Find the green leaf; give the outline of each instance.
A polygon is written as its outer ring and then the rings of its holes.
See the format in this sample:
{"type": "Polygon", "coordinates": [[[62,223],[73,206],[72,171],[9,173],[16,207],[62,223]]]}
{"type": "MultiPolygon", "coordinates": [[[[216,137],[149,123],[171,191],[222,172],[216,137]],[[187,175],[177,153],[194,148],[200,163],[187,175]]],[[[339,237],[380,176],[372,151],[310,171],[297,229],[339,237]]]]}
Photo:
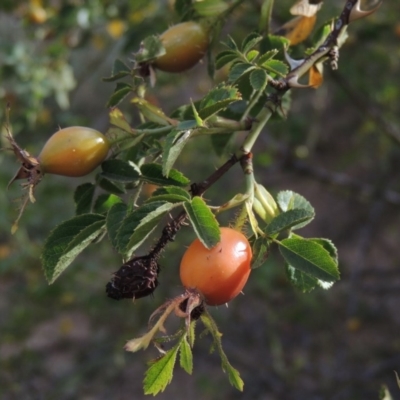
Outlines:
{"type": "Polygon", "coordinates": [[[249,62],[253,62],[258,56],[259,55],[259,51],[257,50],[251,50],[247,53],[246,57],[249,62]]]}
{"type": "Polygon", "coordinates": [[[179,186],[183,187],[188,185],[191,181],[187,178],[180,172],[174,169],[170,169],[168,178],[163,175],[162,171],[162,167],[160,164],[152,163],[143,164],[140,169],[142,174],[141,178],[147,182],[155,184],[159,186],[170,185],[179,186]]]}
{"type": "Polygon", "coordinates": [[[196,121],[194,120],[186,120],[179,122],[179,123],[176,127],[177,130],[180,131],[184,131],[195,128],[198,126],[196,121]]]}
{"type": "Polygon", "coordinates": [[[120,60],[116,59],[114,63],[111,76],[107,78],[103,78],[102,80],[106,82],[111,82],[122,78],[128,75],[130,75],[131,71],[129,67],[120,60]]]}
{"type": "Polygon", "coordinates": [[[200,104],[200,109],[199,114],[202,119],[206,119],[224,109],[230,104],[236,101],[241,100],[241,95],[236,87],[220,85],[210,91],[202,100],[200,104]]]}
{"type": "Polygon", "coordinates": [[[201,197],[195,196],[190,203],[189,201],[184,203],[184,207],[196,233],[198,237],[205,247],[209,249],[215,246],[220,240],[220,229],[217,221],[214,215],[201,197]]]}
{"type": "Polygon", "coordinates": [[[246,55],[249,51],[253,49],[263,38],[260,34],[256,32],[251,32],[243,41],[241,47],[241,52],[246,55]]]}
{"type": "Polygon", "coordinates": [[[253,254],[251,262],[251,268],[254,269],[258,268],[264,264],[269,254],[269,242],[266,238],[259,236],[261,237],[256,238],[252,244],[252,252],[253,254]]]}
{"type": "Polygon", "coordinates": [[[78,186],[75,191],[74,195],[74,199],[76,207],[76,215],[87,214],[85,213],[90,213],[93,199],[95,190],[95,186],[91,183],[85,183],[78,186]]]}
{"type": "Polygon", "coordinates": [[[317,279],[306,274],[286,263],[286,272],[288,277],[290,281],[293,285],[304,293],[309,293],[318,286],[318,279],[317,279]]]}
{"type": "Polygon", "coordinates": [[[190,201],[191,197],[189,193],[185,190],[179,187],[173,186],[165,186],[157,189],[153,192],[151,197],[145,202],[147,203],[157,201],[166,201],[172,203],[182,202],[186,201],[190,201]]]}
{"type": "Polygon", "coordinates": [[[192,351],[187,339],[186,333],[183,337],[180,348],[180,365],[187,373],[191,375],[193,371],[193,358],[192,351]]]}
{"type": "Polygon", "coordinates": [[[278,60],[272,59],[265,62],[261,65],[261,66],[271,72],[283,77],[287,75],[289,71],[288,65],[283,62],[278,60]]]}
{"type": "Polygon", "coordinates": [[[289,238],[278,242],[280,252],[288,264],[313,278],[314,278],[327,282],[334,282],[338,280],[340,276],[337,264],[332,258],[327,250],[319,244],[309,240],[297,238],[289,238]]]}
{"type": "Polygon", "coordinates": [[[109,210],[107,214],[106,221],[106,226],[108,235],[112,244],[114,248],[118,248],[118,231],[126,215],[128,208],[126,204],[122,203],[115,203],[109,210]]]}
{"type": "Polygon", "coordinates": [[[133,92],[133,87],[130,85],[126,83],[118,82],[115,89],[106,106],[106,107],[110,108],[114,107],[120,103],[132,90],[133,92]]]}
{"type": "Polygon", "coordinates": [[[233,83],[240,79],[243,75],[255,69],[255,66],[249,63],[236,63],[231,69],[229,73],[229,77],[228,78],[229,82],[233,83]]]}
{"type": "Polygon", "coordinates": [[[312,241],[322,246],[330,255],[333,260],[337,263],[338,261],[338,252],[336,247],[332,241],[328,239],[322,238],[310,238],[306,240],[308,240],[312,241]]]}
{"type": "Polygon", "coordinates": [[[97,183],[99,187],[108,192],[119,195],[122,194],[126,193],[126,191],[124,185],[120,184],[117,182],[113,182],[106,178],[99,175],[98,176],[97,183]]]}
{"type": "Polygon", "coordinates": [[[250,75],[250,83],[254,90],[259,91],[263,91],[267,85],[268,81],[268,77],[266,72],[265,71],[261,69],[257,69],[257,70],[252,71],[250,75]]]}
{"type": "Polygon", "coordinates": [[[257,61],[257,64],[261,66],[263,64],[267,61],[273,58],[278,54],[278,50],[274,49],[274,50],[267,51],[267,52],[261,55],[257,61]]]}
{"type": "MultiPolygon", "coordinates": [[[[140,221],[138,225],[134,229],[133,234],[130,236],[129,241],[124,250],[124,254],[125,254],[129,257],[133,254],[136,249],[140,247],[143,243],[155,229],[163,217],[177,205],[170,203],[164,203],[152,211],[147,213],[140,221]]],[[[126,228],[126,226],[122,225],[121,230],[126,228]]],[[[143,215],[143,210],[141,210],[139,215],[143,215]]],[[[144,204],[141,208],[146,207],[144,204]]],[[[140,208],[135,212],[139,212],[140,208]]],[[[150,204],[156,204],[155,202],[150,204]]]]}
{"type": "Polygon", "coordinates": [[[105,219],[103,215],[93,214],[83,214],[75,217],[69,220],[64,222],[55,228],[46,239],[41,256],[44,272],[49,284],[53,283],[58,277],[89,244],[104,231],[105,219]]]}
{"type": "MultiPolygon", "coordinates": [[[[281,210],[284,212],[295,209],[301,209],[305,210],[311,214],[311,213],[315,215],[314,209],[310,203],[302,196],[292,191],[286,190],[288,191],[282,191],[278,193],[277,198],[277,202],[281,210]]],[[[303,222],[291,228],[294,229],[298,229],[306,225],[309,222],[303,222]]]]}
{"type": "Polygon", "coordinates": [[[238,51],[239,50],[237,45],[231,36],[228,35],[227,38],[227,42],[224,43],[226,46],[232,50],[238,51]]]}
{"type": "Polygon", "coordinates": [[[279,53],[280,51],[283,57],[283,53],[284,49],[289,47],[290,43],[290,41],[282,36],[280,36],[269,34],[262,42],[261,46],[263,51],[276,50],[278,50],[279,53]]]}
{"type": "Polygon", "coordinates": [[[101,165],[102,171],[101,176],[112,181],[116,181],[122,183],[129,183],[137,181],[140,177],[140,174],[135,164],[129,161],[125,161],[118,159],[111,159],[104,161],[101,165]]]}
{"type": "Polygon", "coordinates": [[[146,37],[143,41],[142,40],[140,51],[134,55],[136,63],[140,63],[148,61],[164,55],[166,51],[159,37],[155,35],[146,37]]]}
{"type": "Polygon", "coordinates": [[[215,67],[217,70],[220,69],[229,63],[235,60],[239,57],[237,52],[230,50],[227,50],[220,52],[217,56],[215,60],[215,67]]]}
{"type": "Polygon", "coordinates": [[[165,145],[163,151],[162,162],[163,160],[162,171],[163,175],[168,178],[170,172],[176,160],[186,144],[190,138],[192,130],[180,131],[174,129],[166,136],[165,145]]]}
{"type": "Polygon", "coordinates": [[[93,212],[100,214],[108,212],[111,207],[117,203],[121,203],[122,201],[120,197],[113,194],[102,194],[97,197],[97,198],[95,202],[93,210],[95,211],[93,212]]]}
{"type": "Polygon", "coordinates": [[[276,216],[270,223],[267,227],[266,230],[269,235],[274,235],[286,230],[291,229],[295,227],[300,225],[304,226],[304,224],[309,223],[314,217],[314,212],[309,210],[301,209],[293,209],[281,213],[276,216]]]}
{"type": "Polygon", "coordinates": [[[177,354],[181,344],[180,340],[178,343],[163,356],[152,363],[148,370],[146,371],[144,381],[144,392],[147,396],[151,394],[155,396],[159,393],[164,391],[166,387],[172,381],[174,365],[175,365],[177,354]]]}
{"type": "Polygon", "coordinates": [[[127,214],[123,220],[117,234],[117,248],[122,254],[129,255],[138,247],[139,247],[152,231],[161,219],[174,205],[166,202],[154,202],[152,203],[147,203],[127,214]]]}

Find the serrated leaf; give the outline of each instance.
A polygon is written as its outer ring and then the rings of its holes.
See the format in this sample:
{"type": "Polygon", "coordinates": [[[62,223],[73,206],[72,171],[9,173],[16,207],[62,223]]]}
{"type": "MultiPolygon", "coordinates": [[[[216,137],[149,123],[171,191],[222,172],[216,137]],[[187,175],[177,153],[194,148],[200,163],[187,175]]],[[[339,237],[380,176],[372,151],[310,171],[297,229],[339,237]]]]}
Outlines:
{"type": "Polygon", "coordinates": [[[148,370],[146,371],[144,381],[144,392],[147,396],[151,394],[155,396],[159,393],[164,391],[166,387],[172,380],[173,374],[173,370],[175,365],[177,354],[181,344],[181,342],[179,342],[163,356],[152,363],[148,370]]]}
{"type": "Polygon", "coordinates": [[[96,200],[93,208],[94,212],[100,214],[108,212],[108,211],[111,207],[117,203],[123,202],[122,201],[120,197],[113,194],[102,194],[98,196],[96,200]]]}
{"type": "Polygon", "coordinates": [[[308,223],[315,217],[315,212],[303,209],[293,209],[281,213],[272,219],[266,230],[269,235],[274,235],[286,230],[292,229],[299,225],[303,226],[308,223]]]}
{"type": "Polygon", "coordinates": [[[193,358],[192,351],[187,339],[187,335],[184,335],[180,348],[180,365],[187,373],[191,375],[193,371],[193,358]]]}
{"type": "Polygon", "coordinates": [[[241,52],[245,55],[257,45],[263,38],[260,34],[256,32],[251,32],[243,41],[241,47],[241,52]]]}
{"type": "Polygon", "coordinates": [[[256,238],[252,244],[252,254],[253,254],[251,262],[251,268],[254,269],[258,268],[264,264],[269,254],[269,243],[267,239],[263,237],[259,236],[261,237],[256,238]]]}
{"type": "Polygon", "coordinates": [[[288,264],[313,278],[328,282],[334,282],[338,280],[340,276],[337,264],[332,258],[327,250],[319,244],[309,240],[297,238],[289,238],[278,242],[280,252],[288,264]]]}
{"type": "Polygon", "coordinates": [[[133,163],[129,161],[125,161],[118,159],[111,159],[104,161],[101,165],[102,171],[101,176],[108,179],[112,181],[116,181],[122,183],[129,183],[137,181],[140,177],[140,174],[137,168],[133,163]]]}
{"type": "Polygon", "coordinates": [[[312,241],[322,246],[329,253],[333,260],[337,263],[338,261],[338,252],[336,247],[332,241],[328,239],[322,238],[310,238],[306,240],[308,240],[312,241]]]}
{"type": "Polygon", "coordinates": [[[107,78],[103,78],[102,80],[106,82],[111,82],[122,78],[128,75],[130,75],[131,71],[129,67],[122,62],[121,60],[117,59],[115,59],[113,67],[111,76],[107,78]]]}
{"type": "Polygon", "coordinates": [[[125,187],[117,182],[113,182],[99,175],[97,181],[97,185],[98,183],[99,187],[108,192],[119,195],[122,194],[126,193],[125,187]]]}
{"type": "Polygon", "coordinates": [[[159,221],[173,206],[173,204],[162,202],[155,202],[151,203],[147,203],[127,214],[123,220],[117,234],[117,249],[122,253],[129,256],[134,250],[131,248],[138,247],[143,242],[155,227],[159,221]],[[142,227],[135,236],[135,231],[141,226],[142,227]],[[137,242],[139,240],[139,244],[136,246],[137,242]]]}
{"type": "Polygon", "coordinates": [[[279,53],[279,50],[283,56],[283,50],[287,48],[290,44],[290,41],[284,37],[275,35],[269,34],[262,43],[263,51],[277,50],[279,53]]]}
{"type": "Polygon", "coordinates": [[[188,185],[191,181],[187,178],[180,172],[174,169],[170,169],[168,178],[163,175],[162,171],[162,167],[160,164],[152,163],[143,164],[140,169],[142,174],[141,179],[146,181],[160,186],[169,185],[179,186],[183,187],[188,185]]]}
{"type": "MultiPolygon", "coordinates": [[[[125,249],[124,248],[124,253],[129,257],[133,254],[136,249],[139,248],[154,230],[163,217],[177,205],[170,203],[164,203],[155,209],[151,212],[149,212],[141,219],[139,224],[133,230],[125,249]]],[[[143,215],[143,209],[139,212],[143,215]]],[[[146,206],[146,204],[141,207],[141,208],[146,206]]],[[[156,204],[155,202],[150,204],[156,204]]],[[[134,212],[140,210],[140,208],[134,212]]],[[[120,228],[123,229],[123,226],[120,228]]]]}
{"type": "Polygon", "coordinates": [[[214,215],[201,197],[195,196],[190,203],[189,201],[184,203],[184,207],[186,211],[198,238],[202,242],[205,247],[209,249],[215,246],[220,240],[220,229],[217,221],[214,215]]]}
{"type": "Polygon", "coordinates": [[[224,86],[220,85],[209,92],[202,100],[199,107],[200,109],[199,113],[200,117],[204,120],[224,109],[230,104],[236,101],[241,100],[241,95],[236,87],[228,86],[224,86]]]}
{"type": "Polygon", "coordinates": [[[141,43],[141,47],[139,52],[135,54],[135,61],[138,63],[146,62],[161,56],[166,53],[165,49],[159,37],[155,35],[145,38],[141,43]]]}
{"type": "Polygon", "coordinates": [[[274,49],[269,51],[268,51],[262,54],[257,61],[257,64],[261,66],[263,64],[267,61],[272,59],[278,54],[278,50],[274,49]]]}
{"type": "Polygon", "coordinates": [[[74,196],[74,200],[76,208],[76,215],[87,214],[85,213],[90,213],[93,199],[95,190],[95,185],[89,183],[85,183],[78,186],[75,191],[74,196]]]}
{"type": "Polygon", "coordinates": [[[254,62],[256,58],[257,56],[258,58],[259,52],[258,50],[251,50],[247,53],[246,58],[249,62],[254,62]]]}
{"type": "Polygon", "coordinates": [[[75,217],[69,220],[64,222],[55,228],[46,239],[41,256],[44,272],[49,284],[53,283],[58,277],[73,261],[95,238],[99,236],[104,229],[105,219],[103,215],[93,214],[83,214],[75,217]]]}
{"type": "Polygon", "coordinates": [[[289,71],[288,65],[283,62],[278,60],[272,59],[265,62],[261,65],[261,66],[271,72],[283,77],[287,75],[289,71]]]}
{"type": "Polygon", "coordinates": [[[191,197],[189,193],[185,190],[179,187],[173,186],[165,186],[157,189],[153,192],[151,197],[145,202],[147,203],[157,201],[167,201],[173,203],[181,202],[186,201],[190,201],[191,197]]]}
{"type": "Polygon", "coordinates": [[[250,75],[250,83],[254,90],[259,91],[260,91],[264,90],[267,85],[268,81],[268,77],[266,72],[264,70],[258,69],[253,71],[252,71],[250,75]]]}
{"type": "MultiPolygon", "coordinates": [[[[284,212],[295,209],[302,209],[307,211],[307,212],[315,214],[315,211],[311,204],[304,197],[299,194],[289,190],[285,191],[278,192],[277,198],[277,202],[281,210],[284,212]]],[[[297,225],[291,229],[297,229],[301,228],[309,222],[305,222],[297,225]]]]}
{"type": "Polygon", "coordinates": [[[228,35],[227,37],[227,41],[224,44],[229,48],[232,50],[237,50],[235,51],[239,50],[237,45],[236,43],[231,36],[228,35]]]}
{"type": "Polygon", "coordinates": [[[239,58],[237,52],[230,50],[226,50],[218,54],[215,60],[215,67],[217,70],[220,69],[229,63],[239,58]]]}
{"type": "Polygon", "coordinates": [[[318,280],[315,278],[310,276],[295,268],[288,264],[286,264],[286,272],[288,277],[290,281],[293,285],[304,293],[308,293],[315,289],[318,285],[318,280]]]}
{"type": "Polygon", "coordinates": [[[111,108],[116,106],[133,90],[132,86],[126,83],[118,82],[114,91],[112,95],[107,103],[106,107],[111,108]]]}
{"type": "Polygon", "coordinates": [[[106,226],[108,235],[111,242],[114,248],[118,248],[118,243],[117,239],[118,231],[126,215],[128,208],[126,204],[122,203],[115,203],[110,209],[107,214],[106,219],[106,226]]]}
{"type": "Polygon", "coordinates": [[[163,150],[162,163],[162,172],[164,176],[168,178],[169,173],[178,157],[186,144],[190,138],[192,130],[180,131],[174,129],[166,136],[165,145],[163,150]]]}
{"type": "Polygon", "coordinates": [[[228,78],[229,82],[233,83],[240,79],[243,75],[249,72],[254,69],[255,69],[255,66],[249,63],[236,63],[231,69],[229,73],[229,77],[228,78]]]}

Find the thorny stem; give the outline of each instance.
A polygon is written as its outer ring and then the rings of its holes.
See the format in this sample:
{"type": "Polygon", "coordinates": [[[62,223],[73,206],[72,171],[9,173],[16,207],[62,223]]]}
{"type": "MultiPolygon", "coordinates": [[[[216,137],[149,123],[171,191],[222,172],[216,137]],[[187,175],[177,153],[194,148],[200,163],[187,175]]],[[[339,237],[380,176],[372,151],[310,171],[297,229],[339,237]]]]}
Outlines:
{"type": "MultiPolygon", "coordinates": [[[[175,236],[181,227],[186,218],[186,212],[184,209],[164,227],[161,236],[149,254],[149,258],[158,259],[168,242],[174,240],[175,236]]],[[[228,161],[215,171],[206,179],[199,183],[195,183],[191,185],[192,196],[200,196],[210,187],[215,183],[234,165],[242,159],[236,157],[236,155],[232,155],[228,161]]],[[[248,157],[248,155],[244,155],[243,158],[248,157]]]]}
{"type": "Polygon", "coordinates": [[[301,64],[296,67],[284,78],[270,82],[272,86],[274,86],[276,90],[285,92],[290,88],[296,86],[299,78],[309,71],[312,66],[325,57],[330,57],[332,67],[337,68],[337,56],[332,53],[333,49],[337,48],[338,44],[338,40],[347,28],[348,25],[351,19],[351,15],[360,0],[346,0],[345,5],[339,17],[335,20],[333,29],[326,39],[312,54],[305,58],[301,64]]]}

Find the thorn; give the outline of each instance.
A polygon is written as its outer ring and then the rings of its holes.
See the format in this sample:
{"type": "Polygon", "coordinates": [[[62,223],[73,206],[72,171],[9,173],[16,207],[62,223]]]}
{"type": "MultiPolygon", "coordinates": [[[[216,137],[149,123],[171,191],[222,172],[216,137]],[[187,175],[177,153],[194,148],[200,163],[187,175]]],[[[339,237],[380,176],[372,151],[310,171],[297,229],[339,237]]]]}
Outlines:
{"type": "Polygon", "coordinates": [[[366,11],[360,9],[361,0],[358,0],[357,2],[351,11],[349,17],[349,23],[354,21],[358,19],[364,18],[373,13],[381,6],[383,0],[380,0],[376,6],[373,9],[366,11]]]}
{"type": "Polygon", "coordinates": [[[298,60],[296,60],[290,57],[285,48],[284,51],[284,55],[286,60],[289,64],[291,71],[298,67],[300,65],[304,62],[304,59],[298,60]]]}
{"type": "Polygon", "coordinates": [[[289,87],[294,88],[308,88],[312,85],[307,84],[309,85],[300,84],[298,81],[298,77],[299,76],[295,75],[288,79],[287,83],[289,87]]]}

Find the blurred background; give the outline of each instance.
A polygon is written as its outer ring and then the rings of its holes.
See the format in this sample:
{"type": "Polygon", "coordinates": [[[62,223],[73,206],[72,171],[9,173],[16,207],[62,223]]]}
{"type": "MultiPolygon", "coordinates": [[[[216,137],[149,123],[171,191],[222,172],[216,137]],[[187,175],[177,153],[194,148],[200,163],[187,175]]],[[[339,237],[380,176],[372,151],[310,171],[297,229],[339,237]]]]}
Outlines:
{"type": "MultiPolygon", "coordinates": [[[[400,276],[399,272],[400,178],[400,44],[400,2],[385,1],[377,13],[350,26],[348,40],[340,52],[339,71],[331,72],[326,66],[324,83],[320,88],[292,91],[292,107],[286,119],[270,123],[254,150],[256,177],[273,193],[289,188],[305,196],[316,209],[316,219],[300,233],[307,237],[328,237],[338,246],[342,279],[330,290],[301,294],[288,283],[281,259],[273,249],[265,265],[254,271],[242,297],[211,311],[223,333],[223,345],[232,365],[239,370],[246,384],[243,394],[232,388],[221,369],[218,355],[209,353],[210,337],[198,339],[194,348],[194,376],[189,376],[177,367],[173,382],[159,398],[176,399],[356,400],[378,399],[382,385],[387,385],[394,399],[400,398],[394,370],[400,373],[400,276]]],[[[153,297],[136,302],[111,300],[105,296],[105,285],[122,261],[108,243],[90,247],[49,287],[41,269],[40,254],[44,239],[55,226],[74,215],[73,191],[78,185],[93,178],[72,179],[48,175],[36,190],[36,203],[29,205],[14,236],[9,233],[22,191],[18,183],[5,190],[18,165],[11,152],[0,151],[0,363],[0,398],[7,400],[50,399],[143,399],[142,381],[147,362],[157,355],[154,349],[128,355],[122,348],[126,341],[145,332],[148,316],[166,299],[181,293],[178,271],[180,258],[192,237],[183,229],[162,260],[161,284],[153,297]]],[[[60,127],[83,124],[105,132],[108,127],[108,112],[105,105],[115,86],[100,79],[110,75],[113,62],[118,57],[127,64],[145,36],[162,32],[178,20],[173,11],[173,1],[128,0],[14,1],[2,0],[0,7],[0,118],[3,127],[7,102],[11,105],[10,123],[16,139],[23,148],[37,155],[47,138],[60,127]]],[[[149,91],[149,98],[169,114],[178,106],[202,97],[212,86],[205,61],[184,74],[158,74],[157,86],[149,91]]],[[[210,152],[209,138],[199,138],[188,145],[176,164],[193,181],[202,180],[226,160],[210,152]]],[[[258,26],[261,1],[252,0],[237,8],[223,27],[221,42],[229,34],[238,41],[258,26]]],[[[234,168],[206,196],[213,204],[221,204],[245,186],[239,168],[234,168]]],[[[273,14],[274,29],[290,19],[292,1],[277,1],[273,14]]],[[[317,26],[339,14],[345,1],[325,2],[318,16],[317,26]]],[[[135,125],[138,113],[128,101],[120,106],[135,125]]],[[[307,41],[295,50],[300,55],[307,47],[307,41]]],[[[8,147],[2,129],[2,147],[8,147]]],[[[227,215],[220,223],[230,223],[227,215]]]]}

